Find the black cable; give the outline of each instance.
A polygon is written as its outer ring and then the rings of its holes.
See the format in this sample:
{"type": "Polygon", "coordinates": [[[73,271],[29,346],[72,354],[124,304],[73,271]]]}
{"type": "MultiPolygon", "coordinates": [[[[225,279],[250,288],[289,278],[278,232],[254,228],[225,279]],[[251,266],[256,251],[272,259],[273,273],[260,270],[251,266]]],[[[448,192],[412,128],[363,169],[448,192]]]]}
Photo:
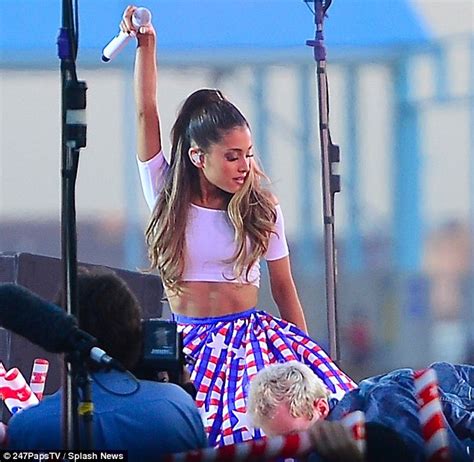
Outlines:
{"type": "Polygon", "coordinates": [[[303,4],[304,2],[305,4],[312,14],[314,17],[315,13],[315,12],[311,7],[308,1],[304,0],[303,0],[303,4]]]}
{"type": "Polygon", "coordinates": [[[330,6],[332,2],[332,0],[326,0],[324,4],[323,11],[325,15],[330,6]]]}
{"type": "Polygon", "coordinates": [[[127,370],[125,372],[134,383],[135,381],[135,388],[132,390],[128,392],[117,392],[109,388],[101,382],[98,378],[96,373],[91,374],[93,379],[97,384],[102,389],[110,394],[117,396],[130,396],[136,393],[137,393],[140,388],[140,382],[131,372],[127,370]]]}
{"type": "Polygon", "coordinates": [[[75,17],[74,24],[74,52],[75,50],[74,57],[74,61],[76,61],[77,57],[78,50],[79,36],[79,22],[78,1],[76,0],[74,2],[74,13],[75,17]]]}
{"type": "MultiPolygon", "coordinates": [[[[326,13],[332,3],[332,0],[327,0],[324,2],[323,11],[324,16],[326,16],[326,13]]],[[[302,0],[304,4],[305,4],[312,14],[314,17],[315,13],[314,9],[312,9],[310,5],[310,1],[306,0],[302,0]]]]}

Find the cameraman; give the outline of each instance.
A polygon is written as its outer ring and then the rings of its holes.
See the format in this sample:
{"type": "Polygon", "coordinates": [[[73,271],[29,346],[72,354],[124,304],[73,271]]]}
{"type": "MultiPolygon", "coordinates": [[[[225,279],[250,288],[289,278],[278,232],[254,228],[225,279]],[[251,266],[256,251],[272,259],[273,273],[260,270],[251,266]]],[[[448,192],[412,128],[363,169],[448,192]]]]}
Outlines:
{"type": "MultiPolygon", "coordinates": [[[[93,448],[97,450],[128,450],[128,461],[158,460],[164,454],[184,451],[208,446],[200,416],[192,398],[177,385],[135,379],[131,374],[99,370],[92,362],[89,368],[92,380],[92,397],[94,405],[93,422],[93,448]]],[[[81,268],[78,272],[78,295],[79,327],[97,338],[99,346],[128,369],[134,369],[140,356],[142,342],[141,311],[138,302],[124,281],[109,269],[88,270],[81,268]]],[[[8,450],[47,450],[62,449],[61,416],[62,391],[60,390],[54,394],[46,397],[39,404],[14,415],[10,421],[8,429],[8,450]]]]}

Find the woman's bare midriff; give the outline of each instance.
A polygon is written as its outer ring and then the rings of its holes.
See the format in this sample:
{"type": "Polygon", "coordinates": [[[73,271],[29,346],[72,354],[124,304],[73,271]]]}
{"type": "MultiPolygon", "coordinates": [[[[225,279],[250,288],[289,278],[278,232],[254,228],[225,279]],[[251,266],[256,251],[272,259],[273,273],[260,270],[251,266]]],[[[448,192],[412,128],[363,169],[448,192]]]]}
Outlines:
{"type": "Polygon", "coordinates": [[[183,285],[183,293],[179,295],[167,296],[171,309],[174,313],[192,317],[213,317],[242,312],[256,306],[258,298],[258,289],[255,285],[247,284],[212,282],[185,282],[183,285]]]}

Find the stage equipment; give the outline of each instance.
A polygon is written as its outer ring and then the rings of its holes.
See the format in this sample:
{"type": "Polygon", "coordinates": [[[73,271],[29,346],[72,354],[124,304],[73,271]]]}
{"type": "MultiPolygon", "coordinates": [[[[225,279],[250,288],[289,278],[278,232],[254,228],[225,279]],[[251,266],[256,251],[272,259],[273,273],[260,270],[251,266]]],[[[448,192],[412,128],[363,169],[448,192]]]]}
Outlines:
{"type": "MultiPolygon", "coordinates": [[[[5,252],[0,254],[0,283],[12,283],[28,289],[37,295],[50,302],[54,302],[57,298],[61,285],[62,263],[60,259],[46,256],[20,252],[5,252]]],[[[49,360],[49,369],[44,391],[44,395],[52,394],[60,388],[63,377],[62,373],[64,360],[62,354],[48,352],[43,348],[31,342],[24,337],[6,329],[0,328],[0,357],[6,368],[9,369],[17,367],[26,378],[31,374],[31,368],[36,358],[43,358],[49,360]]],[[[161,280],[157,275],[140,273],[112,267],[108,267],[127,283],[142,308],[142,319],[157,318],[162,317],[162,308],[158,301],[162,299],[163,292],[161,280]]],[[[7,423],[12,414],[0,403],[0,420],[7,423]]],[[[89,263],[79,262],[80,266],[93,270],[97,266],[89,263]]]]}
{"type": "Polygon", "coordinates": [[[47,351],[55,353],[73,353],[77,351],[81,356],[85,356],[105,368],[112,368],[125,371],[124,367],[98,347],[97,339],[86,332],[78,328],[77,321],[73,316],[68,314],[61,308],[32,293],[23,287],[12,284],[0,284],[0,325],[24,337],[47,351]]]}
{"type": "Polygon", "coordinates": [[[182,333],[178,332],[177,323],[173,321],[158,319],[148,319],[142,321],[143,335],[143,345],[142,354],[138,366],[133,372],[136,377],[140,379],[159,381],[159,372],[167,372],[169,381],[176,384],[183,384],[183,373],[186,362],[185,356],[183,350],[183,342],[182,333]]]}
{"type": "MultiPolygon", "coordinates": [[[[76,62],[78,47],[78,0],[70,0],[62,0],[62,24],[58,38],[58,55],[61,61],[62,103],[62,156],[61,169],[62,191],[61,218],[61,248],[63,268],[63,304],[68,314],[78,317],[77,274],[77,242],[75,204],[75,188],[79,159],[79,150],[86,146],[86,137],[87,127],[85,121],[86,97],[87,84],[77,79],[76,62]]],[[[65,371],[63,375],[62,416],[63,448],[68,449],[93,449],[92,421],[93,415],[92,389],[85,356],[77,350],[66,355],[64,361],[65,371]],[[79,417],[85,425],[84,441],[80,442],[79,417]],[[80,388],[83,393],[77,393],[80,388]],[[79,404],[79,395],[82,400],[79,404]]]]}
{"type": "MultiPolygon", "coordinates": [[[[337,328],[337,270],[336,253],[334,241],[334,199],[335,193],[340,192],[340,176],[335,173],[335,168],[340,160],[340,151],[338,146],[332,143],[329,127],[329,116],[328,83],[326,71],[326,50],[324,45],[323,24],[326,13],[333,0],[314,0],[314,12],[316,26],[315,39],[306,41],[307,45],[313,47],[316,64],[316,73],[318,97],[320,143],[321,155],[322,179],[323,213],[325,253],[326,288],[327,313],[329,344],[329,353],[332,359],[337,362],[340,358],[337,328]]],[[[303,0],[308,4],[310,0],[303,0]]]]}

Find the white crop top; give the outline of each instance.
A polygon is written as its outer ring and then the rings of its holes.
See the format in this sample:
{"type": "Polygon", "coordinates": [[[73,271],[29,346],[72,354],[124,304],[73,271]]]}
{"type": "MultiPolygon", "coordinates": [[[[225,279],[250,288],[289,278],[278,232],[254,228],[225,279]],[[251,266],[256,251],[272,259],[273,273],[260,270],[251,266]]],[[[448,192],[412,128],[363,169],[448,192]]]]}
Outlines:
{"type": "MultiPolygon", "coordinates": [[[[182,281],[232,282],[239,283],[247,283],[245,274],[238,276],[234,275],[232,263],[224,263],[235,254],[234,230],[225,210],[208,209],[194,204],[190,204],[186,234],[185,263],[182,281]]],[[[169,167],[162,152],[145,162],[137,159],[143,192],[149,208],[153,210],[158,195],[163,185],[164,176],[169,167]]],[[[280,205],[276,206],[277,219],[275,225],[275,233],[271,233],[267,252],[264,257],[267,261],[277,260],[287,256],[289,252],[284,229],[284,221],[280,205]]],[[[258,260],[252,267],[249,273],[248,282],[258,287],[260,279],[260,264],[258,260]]]]}

